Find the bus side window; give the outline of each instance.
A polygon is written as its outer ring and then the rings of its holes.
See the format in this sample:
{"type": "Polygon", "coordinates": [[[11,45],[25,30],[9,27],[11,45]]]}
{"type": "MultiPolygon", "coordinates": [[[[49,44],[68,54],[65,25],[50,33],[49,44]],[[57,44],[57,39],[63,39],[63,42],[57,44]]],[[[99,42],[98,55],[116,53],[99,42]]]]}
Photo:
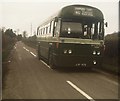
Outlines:
{"type": "Polygon", "coordinates": [[[60,26],[61,20],[58,20],[58,22],[56,22],[54,33],[54,37],[55,37],[59,36],[60,32],[60,26]]]}
{"type": "Polygon", "coordinates": [[[92,37],[94,35],[95,31],[95,24],[93,22],[91,30],[92,37]]]}
{"type": "Polygon", "coordinates": [[[48,34],[48,27],[46,27],[46,34],[48,34]]]}
{"type": "Polygon", "coordinates": [[[41,35],[43,35],[43,27],[41,30],[41,35]]]}
{"type": "Polygon", "coordinates": [[[54,21],[53,30],[53,36],[54,36],[57,24],[58,23],[54,21]]]}
{"type": "Polygon", "coordinates": [[[45,28],[43,28],[43,36],[45,32],[45,28]]]}
{"type": "Polygon", "coordinates": [[[38,35],[40,35],[40,31],[41,31],[39,28],[38,35]]]}
{"type": "Polygon", "coordinates": [[[54,31],[54,21],[52,20],[50,24],[50,35],[51,33],[53,37],[53,31],[54,33],[53,29],[54,31]]]}
{"type": "Polygon", "coordinates": [[[37,29],[37,36],[39,36],[40,30],[39,26],[37,29]]]}

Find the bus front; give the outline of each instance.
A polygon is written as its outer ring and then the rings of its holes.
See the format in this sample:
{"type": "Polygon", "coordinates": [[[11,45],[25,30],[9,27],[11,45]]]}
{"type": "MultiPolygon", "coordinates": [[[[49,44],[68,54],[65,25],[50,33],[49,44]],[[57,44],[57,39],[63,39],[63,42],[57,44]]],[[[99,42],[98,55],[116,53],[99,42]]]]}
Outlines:
{"type": "Polygon", "coordinates": [[[60,42],[56,43],[57,47],[55,50],[55,53],[58,53],[54,55],[54,57],[55,65],[63,67],[89,67],[100,66],[102,65],[102,61],[104,49],[104,22],[103,15],[101,11],[95,8],[87,6],[83,6],[75,5],[74,6],[70,6],[63,8],[63,9],[58,20],[58,30],[56,30],[56,34],[59,29],[59,41],[60,42]]]}

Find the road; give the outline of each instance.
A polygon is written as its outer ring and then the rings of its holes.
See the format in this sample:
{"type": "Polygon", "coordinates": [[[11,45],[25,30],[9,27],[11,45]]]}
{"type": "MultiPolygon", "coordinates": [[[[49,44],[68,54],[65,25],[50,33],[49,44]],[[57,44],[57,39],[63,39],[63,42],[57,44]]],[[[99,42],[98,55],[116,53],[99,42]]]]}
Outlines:
{"type": "Polygon", "coordinates": [[[117,77],[114,77],[110,74],[99,72],[95,70],[89,71],[80,71],[80,68],[77,72],[77,68],[76,70],[59,70],[61,69],[55,70],[51,69],[49,66],[42,61],[38,60],[36,56],[36,50],[30,47],[29,47],[20,41],[18,42],[17,42],[12,51],[12,57],[9,61],[9,71],[5,81],[5,87],[2,94],[3,99],[89,99],[93,101],[95,101],[95,99],[118,99],[118,86],[117,77]]]}

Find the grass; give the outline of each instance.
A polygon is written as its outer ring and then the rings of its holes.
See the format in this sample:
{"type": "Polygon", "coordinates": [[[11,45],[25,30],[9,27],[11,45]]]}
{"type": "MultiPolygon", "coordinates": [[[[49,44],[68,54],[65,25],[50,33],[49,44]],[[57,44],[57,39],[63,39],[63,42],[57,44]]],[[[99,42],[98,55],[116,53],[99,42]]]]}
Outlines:
{"type": "Polygon", "coordinates": [[[103,60],[103,65],[102,69],[106,70],[112,73],[117,74],[119,72],[118,69],[118,57],[109,57],[105,56],[103,60]]]}
{"type": "Polygon", "coordinates": [[[4,89],[5,85],[5,81],[4,83],[7,73],[8,74],[9,71],[8,66],[8,59],[10,55],[11,50],[12,50],[15,43],[10,43],[12,44],[9,44],[6,48],[2,49],[2,86],[3,84],[2,88],[4,89]]]}

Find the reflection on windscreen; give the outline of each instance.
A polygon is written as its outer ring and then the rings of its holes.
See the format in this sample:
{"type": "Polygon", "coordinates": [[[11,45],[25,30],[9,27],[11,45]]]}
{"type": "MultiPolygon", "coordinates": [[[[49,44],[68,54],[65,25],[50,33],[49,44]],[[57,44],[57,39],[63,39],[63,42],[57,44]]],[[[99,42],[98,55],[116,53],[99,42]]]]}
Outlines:
{"type": "Polygon", "coordinates": [[[89,23],[85,23],[71,22],[62,22],[61,34],[60,37],[74,38],[89,39],[102,39],[103,37],[103,33],[102,35],[103,31],[103,26],[101,22],[89,23]]]}
{"type": "Polygon", "coordinates": [[[61,37],[66,37],[79,38],[80,36],[81,34],[82,36],[82,27],[81,23],[69,22],[63,22],[62,25],[62,33],[61,37]]]}

